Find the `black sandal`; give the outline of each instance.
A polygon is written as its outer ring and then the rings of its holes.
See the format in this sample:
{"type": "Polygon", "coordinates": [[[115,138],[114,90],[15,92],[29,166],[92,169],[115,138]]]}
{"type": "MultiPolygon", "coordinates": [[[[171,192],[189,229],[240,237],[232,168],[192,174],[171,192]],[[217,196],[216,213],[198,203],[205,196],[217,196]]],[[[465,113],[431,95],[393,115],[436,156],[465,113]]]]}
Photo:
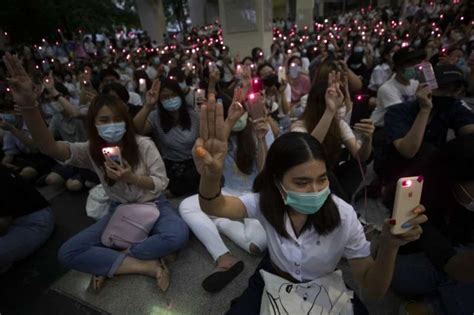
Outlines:
{"type": "Polygon", "coordinates": [[[218,268],[202,282],[202,287],[207,291],[212,293],[217,292],[221,290],[228,284],[243,271],[244,267],[243,261],[239,261],[229,268],[228,269],[218,268]]]}

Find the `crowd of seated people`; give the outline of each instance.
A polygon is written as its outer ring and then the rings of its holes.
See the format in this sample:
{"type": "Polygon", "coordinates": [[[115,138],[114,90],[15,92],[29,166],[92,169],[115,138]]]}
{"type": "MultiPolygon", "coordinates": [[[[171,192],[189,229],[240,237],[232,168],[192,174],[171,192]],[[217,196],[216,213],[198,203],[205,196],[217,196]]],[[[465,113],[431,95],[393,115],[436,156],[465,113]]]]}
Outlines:
{"type": "Polygon", "coordinates": [[[403,9],[385,8],[355,10],[315,22],[313,27],[298,28],[294,22],[274,20],[272,47],[256,47],[243,58],[230,52],[218,23],[195,28],[180,36],[168,36],[161,45],[145,36],[117,37],[88,35],[82,40],[48,38],[36,45],[14,43],[1,53],[0,80],[0,273],[8,272],[12,265],[35,252],[48,240],[54,228],[53,209],[37,189],[46,186],[63,187],[70,192],[101,191],[105,197],[97,221],[65,242],[58,250],[58,260],[67,268],[91,274],[91,288],[99,292],[108,278],[126,274],[141,274],[155,278],[159,289],[166,292],[171,281],[172,256],[187,246],[190,232],[205,246],[216,266],[202,281],[202,288],[209,292],[221,291],[246,268],[241,258],[226,246],[221,234],[261,261],[243,293],[232,301],[227,314],[276,314],[280,307],[293,309],[308,302],[290,289],[295,305],[272,304],[263,297],[278,284],[309,282],[340,293],[336,301],[329,295],[314,302],[322,309],[339,308],[341,314],[368,314],[361,297],[350,294],[341,275],[334,271],[341,259],[347,260],[357,285],[374,298],[383,298],[389,289],[406,301],[402,306],[404,314],[472,314],[474,310],[474,204],[474,22],[469,15],[469,0],[453,4],[439,1],[418,5],[409,1],[403,9]],[[423,193],[410,221],[398,222],[389,216],[380,227],[377,251],[372,253],[364,225],[353,206],[362,185],[371,188],[372,197],[380,198],[389,211],[393,210],[398,178],[420,175],[424,178],[423,193]],[[377,178],[371,183],[365,182],[366,169],[374,169],[377,178]],[[390,228],[403,223],[404,233],[395,235],[390,228]],[[171,198],[183,199],[177,208],[170,203],[171,198]],[[419,69],[432,69],[429,79],[419,69]],[[124,228],[123,217],[132,222],[124,228]]]}

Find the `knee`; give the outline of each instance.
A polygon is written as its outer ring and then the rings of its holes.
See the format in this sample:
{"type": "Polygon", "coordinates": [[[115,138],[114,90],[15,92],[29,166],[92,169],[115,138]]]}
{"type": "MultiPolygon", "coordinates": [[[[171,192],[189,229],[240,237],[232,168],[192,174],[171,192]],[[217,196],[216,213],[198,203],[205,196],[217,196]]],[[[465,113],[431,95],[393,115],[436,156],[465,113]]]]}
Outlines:
{"type": "Polygon", "coordinates": [[[82,190],[83,186],[81,182],[79,180],[75,179],[70,179],[66,181],[66,186],[69,191],[76,192],[82,190]]]}
{"type": "Polygon", "coordinates": [[[197,212],[199,208],[199,202],[196,196],[191,196],[182,201],[179,206],[179,212],[180,216],[184,218],[185,217],[190,214],[193,213],[197,212]]]}
{"type": "Polygon", "coordinates": [[[60,263],[60,264],[69,269],[72,269],[72,263],[75,256],[74,254],[75,250],[72,247],[71,240],[68,240],[62,245],[58,251],[58,256],[57,256],[60,263]]]}
{"type": "Polygon", "coordinates": [[[54,172],[52,172],[46,177],[45,181],[47,185],[58,185],[63,183],[64,181],[62,177],[58,174],[54,172]]]}
{"type": "Polygon", "coordinates": [[[30,167],[26,167],[21,170],[20,175],[23,179],[27,180],[31,180],[35,178],[38,174],[38,173],[34,168],[30,167]]]}

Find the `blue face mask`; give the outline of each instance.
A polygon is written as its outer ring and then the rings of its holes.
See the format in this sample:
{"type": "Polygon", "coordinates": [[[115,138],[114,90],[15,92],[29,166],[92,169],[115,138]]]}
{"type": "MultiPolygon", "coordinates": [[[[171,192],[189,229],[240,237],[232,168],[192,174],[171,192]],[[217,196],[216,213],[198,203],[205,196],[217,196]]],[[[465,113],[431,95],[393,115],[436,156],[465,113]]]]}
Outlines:
{"type": "Polygon", "coordinates": [[[233,132],[239,132],[245,129],[247,125],[248,113],[246,112],[237,120],[232,129],[233,132]]]}
{"type": "Polygon", "coordinates": [[[186,82],[180,82],[178,83],[182,91],[186,90],[187,86],[186,82]]]}
{"type": "Polygon", "coordinates": [[[99,136],[105,141],[110,144],[115,144],[121,141],[126,131],[126,126],[125,122],[121,122],[117,123],[113,123],[101,125],[96,125],[96,127],[98,131],[99,136]]]}
{"type": "Polygon", "coordinates": [[[13,114],[2,114],[2,119],[6,122],[13,125],[16,123],[16,116],[13,114]]]}
{"type": "Polygon", "coordinates": [[[330,194],[330,190],[328,186],[319,192],[304,193],[288,191],[280,184],[281,188],[286,192],[286,198],[284,198],[284,203],[299,213],[309,215],[317,213],[325,203],[330,194]]]}
{"type": "Polygon", "coordinates": [[[181,98],[178,96],[171,98],[163,101],[161,102],[165,110],[170,111],[170,112],[178,110],[181,107],[182,103],[181,98]]]}
{"type": "Polygon", "coordinates": [[[408,81],[409,81],[416,78],[416,69],[413,67],[408,67],[403,70],[402,76],[408,81]]]}

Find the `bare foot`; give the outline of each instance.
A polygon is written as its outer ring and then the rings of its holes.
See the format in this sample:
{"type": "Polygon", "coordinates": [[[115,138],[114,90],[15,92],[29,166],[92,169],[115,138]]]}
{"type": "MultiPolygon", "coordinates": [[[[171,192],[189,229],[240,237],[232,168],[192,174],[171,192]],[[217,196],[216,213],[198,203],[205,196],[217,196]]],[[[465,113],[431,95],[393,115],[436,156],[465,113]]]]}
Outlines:
{"type": "Polygon", "coordinates": [[[221,256],[217,259],[217,263],[216,267],[219,268],[228,269],[240,261],[240,260],[228,252],[228,253],[225,254],[221,256]]]}
{"type": "Polygon", "coordinates": [[[164,292],[169,288],[170,282],[170,274],[168,269],[163,260],[161,260],[157,269],[156,274],[157,284],[160,289],[164,292]]]}
{"type": "Polygon", "coordinates": [[[107,278],[103,276],[97,276],[93,275],[89,286],[90,290],[94,292],[95,293],[99,293],[103,287],[107,278]]]}
{"type": "Polygon", "coordinates": [[[251,254],[255,254],[257,255],[261,254],[261,251],[259,247],[253,243],[252,242],[249,246],[249,250],[251,254]]]}

